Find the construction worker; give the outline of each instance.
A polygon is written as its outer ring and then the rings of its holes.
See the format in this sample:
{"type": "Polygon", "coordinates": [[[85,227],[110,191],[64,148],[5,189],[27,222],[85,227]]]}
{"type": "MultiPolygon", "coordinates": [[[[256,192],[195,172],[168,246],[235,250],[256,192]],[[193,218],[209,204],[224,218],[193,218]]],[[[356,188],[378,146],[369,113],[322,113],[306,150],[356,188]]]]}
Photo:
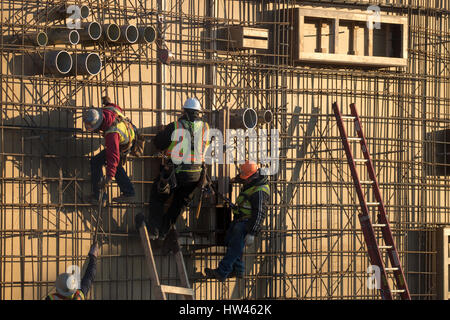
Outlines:
{"type": "MultiPolygon", "coordinates": [[[[168,125],[160,132],[155,136],[153,142],[157,149],[164,152],[167,160],[161,171],[159,179],[153,184],[151,194],[149,216],[147,223],[150,239],[164,239],[171,227],[176,221],[178,217],[192,199],[194,191],[199,185],[204,168],[204,158],[209,142],[209,125],[200,119],[201,106],[199,101],[195,98],[188,98],[183,105],[184,114],[176,121],[168,125]],[[184,135],[179,137],[175,136],[179,130],[190,137],[190,146],[184,139],[184,135]],[[173,200],[164,215],[164,205],[173,194],[173,200]]],[[[138,229],[144,219],[144,215],[139,213],[136,217],[136,226],[138,229]]]]}
{"type": "Polygon", "coordinates": [[[268,205],[270,198],[270,191],[268,183],[268,177],[261,174],[260,168],[253,162],[247,161],[239,168],[239,175],[234,179],[234,182],[241,182],[243,186],[237,199],[236,204],[232,206],[233,214],[233,220],[227,232],[225,239],[225,243],[227,247],[226,253],[216,269],[205,268],[205,273],[207,278],[214,278],[222,282],[226,279],[232,277],[242,278],[245,272],[245,266],[242,258],[244,247],[253,244],[255,238],[261,230],[261,226],[266,216],[268,205]]]}
{"type": "MultiPolygon", "coordinates": [[[[132,148],[136,137],[136,129],[132,123],[124,116],[120,107],[112,103],[109,97],[102,97],[103,109],[97,109],[92,108],[85,112],[83,119],[86,129],[90,132],[100,132],[104,135],[106,148],[97,155],[91,159],[91,175],[92,193],[90,201],[93,204],[97,204],[99,200],[99,194],[100,190],[104,190],[111,182],[114,176],[119,186],[121,192],[120,196],[112,199],[112,201],[119,202],[127,202],[133,199],[135,195],[135,191],[133,186],[123,167],[126,161],[126,157],[132,148]],[[106,176],[103,176],[103,167],[106,163],[106,176]]],[[[106,194],[104,194],[103,202],[106,199],[106,194]]]]}
{"type": "Polygon", "coordinates": [[[96,272],[96,267],[98,251],[98,247],[97,242],[94,242],[89,251],[88,256],[89,262],[84,276],[80,283],[80,289],[78,286],[77,279],[75,275],[67,273],[63,273],[59,275],[55,283],[56,292],[48,295],[45,300],[84,300],[88,293],[95,278],[96,272]]]}

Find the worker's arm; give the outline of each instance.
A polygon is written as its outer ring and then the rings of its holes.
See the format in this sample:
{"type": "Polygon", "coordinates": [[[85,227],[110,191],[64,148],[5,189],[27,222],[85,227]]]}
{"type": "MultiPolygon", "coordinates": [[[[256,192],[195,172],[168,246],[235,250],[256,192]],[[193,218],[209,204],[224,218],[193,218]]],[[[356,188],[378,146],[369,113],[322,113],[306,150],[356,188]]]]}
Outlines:
{"type": "Polygon", "coordinates": [[[262,224],[266,216],[268,208],[269,198],[268,194],[260,190],[251,196],[250,199],[252,210],[251,218],[247,221],[246,228],[248,234],[256,236],[260,232],[262,224]]]}
{"type": "Polygon", "coordinates": [[[84,295],[86,297],[94,281],[96,274],[97,255],[98,251],[98,247],[96,243],[95,242],[88,254],[89,258],[89,262],[84,276],[81,282],[80,288],[84,295]]]}
{"type": "Polygon", "coordinates": [[[105,136],[106,154],[106,175],[112,179],[116,175],[117,166],[119,165],[120,159],[119,138],[119,134],[115,132],[109,133],[105,136]]]}
{"type": "Polygon", "coordinates": [[[172,134],[175,129],[175,124],[173,123],[168,124],[163,130],[158,133],[153,140],[154,145],[155,145],[158,150],[163,150],[167,149],[170,145],[172,141],[172,134]]]}

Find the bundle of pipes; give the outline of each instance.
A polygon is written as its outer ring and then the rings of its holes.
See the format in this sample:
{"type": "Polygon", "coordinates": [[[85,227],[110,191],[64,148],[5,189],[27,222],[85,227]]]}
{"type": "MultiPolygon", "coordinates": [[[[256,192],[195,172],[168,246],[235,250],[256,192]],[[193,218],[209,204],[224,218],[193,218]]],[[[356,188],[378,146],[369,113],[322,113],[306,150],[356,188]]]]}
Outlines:
{"type": "Polygon", "coordinates": [[[75,45],[79,43],[80,39],[80,35],[78,31],[77,30],[69,29],[63,26],[57,26],[59,27],[55,27],[49,28],[48,33],[48,44],[52,45],[55,44],[66,44],[75,45]]]}
{"type": "Polygon", "coordinates": [[[72,54],[72,60],[74,61],[73,66],[69,74],[73,76],[79,75],[83,75],[94,76],[100,73],[102,66],[102,62],[100,56],[96,53],[84,53],[82,54],[72,54]]]}
{"type": "Polygon", "coordinates": [[[42,9],[35,13],[35,20],[39,22],[42,21],[50,21],[61,20],[72,17],[74,14],[78,16],[78,18],[83,19],[88,18],[90,14],[90,10],[88,6],[84,5],[77,7],[80,9],[73,9],[74,7],[71,8],[71,6],[63,3],[64,4],[59,4],[49,8],[42,9]]]}
{"type": "Polygon", "coordinates": [[[3,38],[3,43],[5,44],[18,45],[22,45],[22,42],[24,45],[41,46],[46,46],[48,43],[48,37],[46,33],[44,32],[37,32],[33,33],[25,34],[22,37],[21,35],[5,36],[3,38]]]}

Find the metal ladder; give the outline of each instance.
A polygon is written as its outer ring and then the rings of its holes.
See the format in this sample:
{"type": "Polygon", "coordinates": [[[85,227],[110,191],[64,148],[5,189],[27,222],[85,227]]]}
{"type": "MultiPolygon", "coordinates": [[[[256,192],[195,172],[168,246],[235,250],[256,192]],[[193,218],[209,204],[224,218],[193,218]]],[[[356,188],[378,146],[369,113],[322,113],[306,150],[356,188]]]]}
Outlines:
{"type": "Polygon", "coordinates": [[[369,256],[371,265],[375,265],[379,267],[380,273],[380,292],[383,299],[388,300],[393,300],[393,294],[399,294],[402,300],[411,300],[409,291],[400,262],[385,210],[372,162],[367,146],[365,137],[362,130],[361,123],[354,103],[350,104],[351,116],[343,116],[340,111],[336,102],[332,105],[350,169],[361,207],[361,213],[358,215],[369,256]],[[370,179],[369,181],[360,181],[356,167],[356,163],[365,163],[370,179]],[[365,159],[354,159],[350,146],[350,142],[359,142],[365,159]],[[362,187],[363,184],[372,186],[372,188],[376,202],[371,203],[366,201],[362,187]],[[357,137],[348,137],[344,124],[344,120],[348,120],[353,121],[357,137]],[[377,223],[372,223],[370,219],[369,207],[377,207],[378,211],[377,219],[377,223]],[[395,290],[390,288],[388,283],[387,272],[393,272],[396,288],[395,290]],[[374,230],[374,228],[380,229],[384,243],[380,245],[377,240],[374,230]],[[387,254],[392,267],[385,266],[382,257],[381,249],[384,255],[387,254]]]}
{"type": "Polygon", "coordinates": [[[149,267],[151,280],[156,290],[157,294],[159,300],[167,300],[167,294],[169,293],[183,296],[185,300],[194,300],[194,291],[190,287],[188,276],[183,256],[178,240],[178,234],[173,226],[169,232],[165,240],[171,241],[172,248],[171,250],[174,254],[177,266],[177,270],[183,287],[165,285],[161,285],[155,262],[152,248],[148,234],[145,222],[143,222],[139,229],[139,231],[146,258],[149,267]]]}

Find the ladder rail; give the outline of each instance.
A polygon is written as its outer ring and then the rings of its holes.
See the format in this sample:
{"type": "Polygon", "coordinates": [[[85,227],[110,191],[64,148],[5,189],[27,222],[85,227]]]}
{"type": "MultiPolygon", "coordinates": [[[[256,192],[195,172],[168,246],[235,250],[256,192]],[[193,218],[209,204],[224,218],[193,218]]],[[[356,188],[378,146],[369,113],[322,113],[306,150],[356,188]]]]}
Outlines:
{"type": "Polygon", "coordinates": [[[183,287],[180,287],[161,284],[158,274],[150,240],[145,222],[143,222],[139,229],[141,239],[150,273],[150,276],[153,286],[156,290],[157,298],[161,300],[167,300],[167,293],[182,295],[185,300],[194,300],[194,291],[190,286],[186,267],[184,261],[183,254],[179,245],[178,236],[175,229],[173,229],[169,232],[175,232],[175,236],[172,241],[175,241],[174,255],[177,266],[177,271],[180,278],[180,281],[183,287]]]}
{"type": "Polygon", "coordinates": [[[394,277],[396,278],[398,286],[405,291],[401,293],[402,299],[410,299],[410,295],[407,283],[401,265],[397,249],[392,234],[389,222],[388,221],[384,204],[381,194],[378,181],[375,172],[370,154],[368,150],[366,140],[362,128],[361,122],[356,107],[356,106],[353,102],[350,106],[352,116],[354,116],[355,128],[358,136],[361,140],[360,141],[361,146],[364,157],[368,160],[366,164],[370,178],[373,182],[372,187],[376,201],[380,203],[379,208],[378,223],[386,225],[381,230],[385,242],[393,248],[387,252],[392,265],[398,269],[394,273],[394,277]]]}
{"type": "Polygon", "coordinates": [[[342,119],[341,113],[336,102],[335,101],[333,108],[344,148],[357,194],[361,207],[362,213],[358,215],[366,245],[368,249],[369,258],[372,265],[377,265],[380,270],[380,275],[381,281],[380,285],[383,298],[388,300],[392,300],[392,295],[387,282],[387,276],[382,258],[379,250],[378,245],[369,215],[369,211],[367,203],[364,196],[358,173],[357,173],[355,161],[349,145],[348,138],[342,119]]]}

